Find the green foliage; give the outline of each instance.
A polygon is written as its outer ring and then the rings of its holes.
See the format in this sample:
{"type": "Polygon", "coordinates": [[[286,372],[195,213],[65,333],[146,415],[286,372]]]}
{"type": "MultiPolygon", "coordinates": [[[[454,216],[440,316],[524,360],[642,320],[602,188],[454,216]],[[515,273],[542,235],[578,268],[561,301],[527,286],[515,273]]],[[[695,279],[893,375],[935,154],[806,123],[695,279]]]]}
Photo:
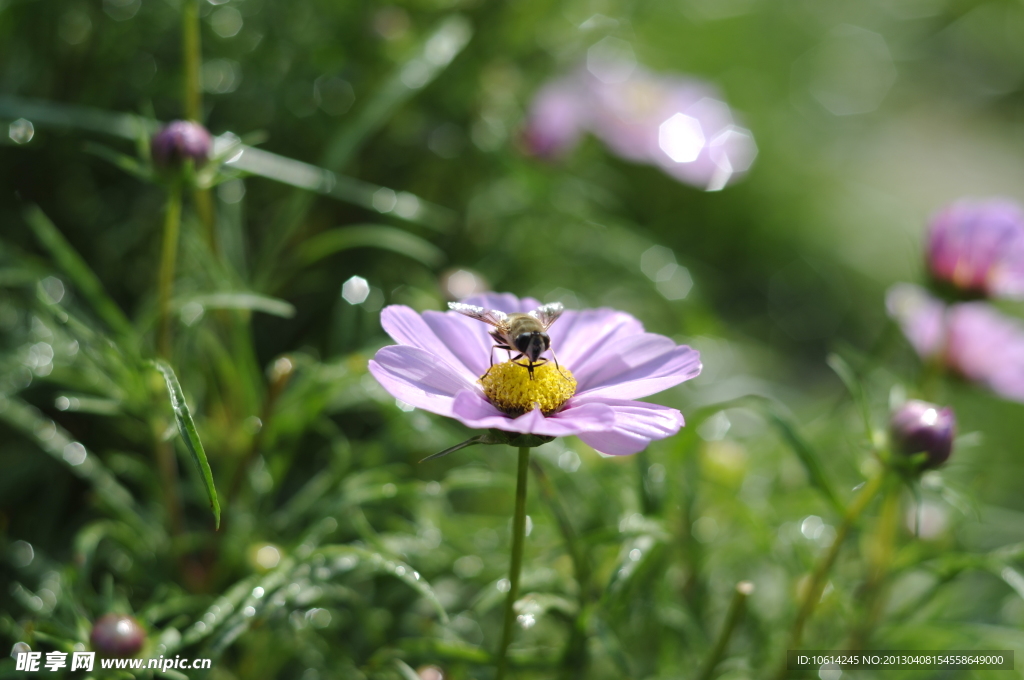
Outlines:
{"type": "MultiPolygon", "coordinates": [[[[1020,5],[1006,2],[786,3],[746,1],[487,3],[272,3],[260,0],[201,3],[203,118],[217,139],[210,163],[167,176],[150,166],[149,134],[184,112],[179,3],[0,1],[0,132],[21,118],[33,124],[31,140],[4,134],[0,151],[0,643],[45,651],[90,649],[91,623],[107,612],[132,613],[148,631],[141,657],[213,658],[212,671],[181,671],[189,677],[414,680],[436,665],[452,680],[493,678],[508,576],[516,460],[507,446],[472,446],[419,463],[474,436],[455,422],[398,404],[367,373],[367,360],[385,343],[378,312],[387,303],[442,310],[460,269],[499,289],[578,307],[611,306],[702,352],[705,375],[655,398],[684,411],[686,429],[630,459],[604,459],[574,438],[548,442],[532,451],[527,540],[510,669],[516,678],[771,678],[783,658],[812,573],[844,535],[802,635],[805,648],[1021,649],[1024,644],[1024,460],[1019,455],[1020,407],[924,370],[883,317],[885,285],[916,275],[917,231],[929,211],[961,192],[1018,191],[1019,152],[1008,153],[1021,112],[1020,5]],[[586,60],[587,49],[605,36],[630,40],[643,64],[714,80],[754,133],[761,151],[750,177],[720,193],[705,193],[613,157],[592,138],[558,162],[527,158],[517,141],[532,94],[547,79],[586,60]],[[882,414],[908,393],[955,406],[962,433],[950,463],[852,514],[857,489],[886,463],[882,414]],[[873,111],[838,117],[823,107],[832,86],[855,98],[871,91],[871,64],[852,58],[853,77],[817,60],[849,24],[881,35],[898,80],[873,111]],[[162,306],[157,284],[168,191],[185,197],[170,295],[162,306]],[[694,282],[687,295],[667,294],[662,274],[673,263],[694,282]],[[342,285],[358,276],[368,284],[364,300],[341,298],[342,285]],[[948,169],[940,152],[951,138],[960,144],[948,169]],[[199,475],[181,471],[186,450],[199,475]],[[755,590],[735,605],[742,580],[755,590]]],[[[17,675],[5,657],[0,676],[17,675]]]]}

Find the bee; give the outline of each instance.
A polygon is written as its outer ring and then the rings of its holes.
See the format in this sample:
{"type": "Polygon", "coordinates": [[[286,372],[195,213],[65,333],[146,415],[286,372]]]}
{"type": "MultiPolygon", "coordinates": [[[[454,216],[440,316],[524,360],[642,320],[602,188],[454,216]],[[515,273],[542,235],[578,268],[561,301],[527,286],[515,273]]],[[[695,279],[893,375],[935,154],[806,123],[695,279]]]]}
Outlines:
{"type": "MultiPolygon", "coordinates": [[[[545,352],[551,350],[551,341],[547,331],[564,311],[563,305],[556,302],[539,307],[527,313],[507,313],[462,303],[449,303],[449,309],[494,327],[489,333],[496,343],[491,350],[489,371],[494,365],[493,349],[508,351],[510,361],[527,369],[531,380],[534,380],[534,368],[547,363],[547,359],[540,356],[545,352]],[[515,357],[511,356],[513,351],[518,352],[515,357]]],[[[552,349],[551,354],[557,370],[565,379],[552,349]]]]}

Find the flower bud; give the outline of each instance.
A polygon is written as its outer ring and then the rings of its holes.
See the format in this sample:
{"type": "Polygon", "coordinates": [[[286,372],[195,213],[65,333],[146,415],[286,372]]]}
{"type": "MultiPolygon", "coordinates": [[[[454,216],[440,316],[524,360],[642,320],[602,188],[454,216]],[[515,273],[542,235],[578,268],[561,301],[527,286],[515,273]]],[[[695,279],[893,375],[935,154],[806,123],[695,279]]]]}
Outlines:
{"type": "Polygon", "coordinates": [[[140,623],[134,617],[124,614],[108,613],[95,621],[90,637],[92,648],[101,655],[113,657],[128,657],[137,654],[145,642],[146,634],[140,623]]]}
{"type": "Polygon", "coordinates": [[[192,160],[198,168],[208,160],[212,146],[211,134],[201,125],[191,121],[180,120],[171,122],[154,135],[151,140],[151,151],[154,164],[160,169],[177,168],[187,160],[192,160]]]}
{"type": "Polygon", "coordinates": [[[937,467],[945,462],[950,456],[955,433],[955,418],[951,409],[947,407],[943,408],[927,402],[916,400],[910,400],[897,409],[893,414],[890,423],[890,431],[894,452],[908,456],[924,452],[927,456],[921,467],[926,468],[937,467]]]}

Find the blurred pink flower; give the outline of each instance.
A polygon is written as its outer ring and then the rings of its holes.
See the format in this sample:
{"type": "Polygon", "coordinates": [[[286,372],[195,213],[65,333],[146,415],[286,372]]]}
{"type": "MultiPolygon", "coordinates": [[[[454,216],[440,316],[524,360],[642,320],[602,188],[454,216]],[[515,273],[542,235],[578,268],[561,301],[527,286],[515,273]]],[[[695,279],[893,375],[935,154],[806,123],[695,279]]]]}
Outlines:
{"type": "Polygon", "coordinates": [[[945,208],[932,219],[928,232],[926,249],[928,271],[936,281],[951,285],[962,292],[989,297],[1024,298],[1024,212],[1019,205],[1009,200],[994,199],[985,201],[959,201],[945,208]]]}
{"type": "Polygon", "coordinates": [[[912,284],[897,284],[889,290],[886,301],[889,314],[900,326],[903,332],[923,360],[939,362],[951,370],[972,381],[984,384],[1001,396],[1012,400],[1024,402],[1024,325],[1019,320],[1006,316],[987,303],[977,302],[959,303],[947,306],[920,287],[912,284]]]}
{"type": "Polygon", "coordinates": [[[603,79],[583,66],[575,71],[548,83],[537,94],[532,104],[524,136],[530,153],[546,157],[566,152],[574,146],[585,130],[594,133],[614,154],[631,161],[655,165],[678,180],[706,190],[718,190],[746,173],[758,151],[750,131],[735,124],[732,112],[712,85],[696,79],[655,74],[641,67],[619,68],[620,77],[603,79]]]}
{"type": "MultiPolygon", "coordinates": [[[[399,400],[425,410],[457,419],[469,427],[554,437],[576,435],[601,453],[624,456],[642,451],[649,443],[675,434],[684,424],[679,410],[637,400],[696,377],[702,369],[698,352],[662,336],[645,332],[640,322],[628,314],[610,309],[566,310],[549,331],[552,346],[557,350],[559,363],[571,370],[578,382],[576,394],[557,412],[545,417],[538,409],[513,418],[489,403],[478,380],[487,371],[493,341],[488,335],[489,326],[454,312],[428,311],[420,314],[405,306],[385,307],[380,318],[384,328],[398,344],[380,349],[368,368],[384,388],[399,400]]],[[[529,298],[521,300],[510,294],[483,294],[463,302],[508,313],[530,311],[540,304],[529,298]]]]}

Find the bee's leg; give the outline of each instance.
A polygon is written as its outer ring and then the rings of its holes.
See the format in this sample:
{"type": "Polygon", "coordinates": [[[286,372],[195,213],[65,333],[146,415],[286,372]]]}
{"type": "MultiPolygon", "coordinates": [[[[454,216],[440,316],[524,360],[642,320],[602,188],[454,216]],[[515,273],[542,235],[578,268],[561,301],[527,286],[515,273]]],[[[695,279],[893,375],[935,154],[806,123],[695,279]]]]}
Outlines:
{"type": "Polygon", "coordinates": [[[490,366],[484,374],[480,379],[483,380],[489,373],[493,368],[495,364],[494,361],[493,353],[495,349],[501,350],[505,350],[510,351],[511,348],[505,345],[493,345],[490,351],[490,366]]]}
{"type": "Polygon", "coordinates": [[[562,372],[558,362],[555,354],[553,350],[548,350],[551,352],[556,368],[562,377],[567,381],[570,379],[562,372]]]}
{"type": "Polygon", "coordinates": [[[489,354],[490,364],[487,370],[479,380],[483,380],[488,375],[490,371],[494,366],[494,358],[493,354],[495,349],[507,349],[507,347],[500,345],[495,345],[491,347],[489,354]]]}

